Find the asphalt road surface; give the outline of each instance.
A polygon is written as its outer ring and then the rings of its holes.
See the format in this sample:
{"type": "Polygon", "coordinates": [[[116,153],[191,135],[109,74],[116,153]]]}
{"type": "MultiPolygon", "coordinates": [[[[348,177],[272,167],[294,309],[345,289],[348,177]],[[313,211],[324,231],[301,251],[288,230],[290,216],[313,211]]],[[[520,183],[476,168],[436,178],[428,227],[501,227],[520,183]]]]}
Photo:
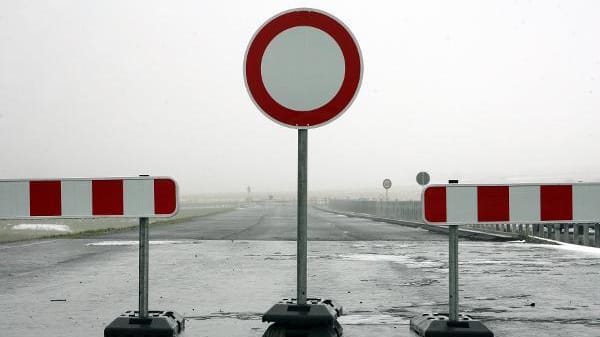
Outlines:
{"type": "MultiPolygon", "coordinates": [[[[262,313],[278,300],[295,294],[295,208],[291,205],[272,204],[250,207],[178,224],[152,226],[150,237],[150,310],[169,309],[177,311],[188,318],[187,336],[259,337],[268,327],[260,319],[262,313]]],[[[334,298],[343,305],[346,313],[341,319],[347,337],[380,336],[409,336],[408,323],[410,318],[424,312],[444,312],[447,307],[447,240],[445,236],[411,228],[336,215],[311,209],[309,213],[309,267],[308,295],[334,298]]],[[[0,336],[102,336],[103,328],[122,311],[137,308],[137,231],[78,239],[41,240],[0,245],[0,336]]],[[[599,250],[517,243],[460,241],[460,283],[461,310],[480,319],[499,336],[600,336],[600,293],[596,290],[600,276],[600,255],[599,250]]]]}
{"type": "MultiPolygon", "coordinates": [[[[296,209],[291,205],[272,204],[239,209],[234,212],[201,218],[185,223],[154,227],[151,231],[151,239],[164,240],[178,240],[182,239],[197,240],[296,240],[296,209]]],[[[425,240],[446,240],[445,236],[430,233],[424,230],[406,228],[393,224],[369,222],[366,226],[364,220],[335,215],[310,209],[308,220],[309,227],[308,234],[309,240],[332,241],[361,241],[384,240],[420,241],[425,240]]],[[[128,232],[114,234],[94,238],[138,240],[138,232],[128,232]]]]}

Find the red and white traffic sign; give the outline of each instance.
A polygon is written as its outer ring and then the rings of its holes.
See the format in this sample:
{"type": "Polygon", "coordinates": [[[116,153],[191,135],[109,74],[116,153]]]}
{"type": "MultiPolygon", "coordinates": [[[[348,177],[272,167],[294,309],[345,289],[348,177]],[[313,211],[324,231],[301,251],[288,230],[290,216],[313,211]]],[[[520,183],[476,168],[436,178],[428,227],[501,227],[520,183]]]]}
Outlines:
{"type": "Polygon", "coordinates": [[[577,183],[573,184],[522,184],[500,185],[469,185],[465,184],[433,185],[427,187],[423,192],[423,208],[424,220],[431,224],[478,224],[501,223],[587,223],[600,221],[600,183],[577,183]]]}
{"type": "Polygon", "coordinates": [[[392,184],[392,181],[390,179],[386,178],[387,179],[384,179],[382,184],[383,186],[386,190],[390,188],[391,188],[392,184]]]}
{"type": "Polygon", "coordinates": [[[268,117],[274,121],[285,126],[302,129],[318,127],[339,117],[352,102],[359,88],[362,75],[362,63],[360,49],[350,30],[340,21],[331,15],[319,10],[302,8],[283,12],[273,17],[260,27],[251,40],[246,52],[244,63],[244,73],[246,86],[251,97],[258,108],[268,117]]]}
{"type": "Polygon", "coordinates": [[[45,180],[0,180],[0,218],[9,219],[17,218],[50,217],[78,218],[95,217],[169,217],[176,214],[178,207],[178,192],[176,183],[172,178],[154,177],[133,177],[130,178],[55,179],[45,180]]]}

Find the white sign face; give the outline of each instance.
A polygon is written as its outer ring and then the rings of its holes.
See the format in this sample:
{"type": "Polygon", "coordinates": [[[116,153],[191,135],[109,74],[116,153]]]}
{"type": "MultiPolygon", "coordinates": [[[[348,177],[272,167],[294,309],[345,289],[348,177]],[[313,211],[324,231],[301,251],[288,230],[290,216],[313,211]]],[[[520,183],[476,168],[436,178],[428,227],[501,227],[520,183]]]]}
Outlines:
{"type": "Polygon", "coordinates": [[[427,185],[430,181],[430,177],[428,173],[426,172],[419,172],[416,177],[416,180],[418,184],[422,186],[427,185]]]}
{"type": "Polygon", "coordinates": [[[322,30],[306,26],[297,26],[286,30],[280,33],[270,42],[265,51],[261,65],[262,79],[269,94],[278,102],[285,107],[297,111],[308,111],[321,107],[331,100],[341,88],[345,72],[344,57],[340,48],[334,39],[322,30]]]}

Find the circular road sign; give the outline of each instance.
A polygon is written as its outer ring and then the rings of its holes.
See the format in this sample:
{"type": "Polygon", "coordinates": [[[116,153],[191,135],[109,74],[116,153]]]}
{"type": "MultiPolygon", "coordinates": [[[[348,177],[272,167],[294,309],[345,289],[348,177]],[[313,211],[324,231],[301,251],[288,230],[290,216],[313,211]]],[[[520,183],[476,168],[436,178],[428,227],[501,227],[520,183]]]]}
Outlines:
{"type": "Polygon", "coordinates": [[[362,61],[359,46],[349,29],[335,17],[322,11],[314,9],[301,8],[283,12],[274,16],[261,26],[251,40],[245,54],[244,67],[245,83],[250,96],[258,108],[270,119],[284,126],[301,129],[314,128],[330,122],[341,115],[352,102],[359,88],[362,75],[362,61]]]}
{"type": "Polygon", "coordinates": [[[419,172],[416,177],[416,180],[418,184],[422,186],[427,185],[430,181],[430,177],[428,173],[426,172],[419,172]]]}
{"type": "Polygon", "coordinates": [[[386,190],[387,189],[391,188],[392,184],[391,180],[386,178],[386,179],[383,180],[383,186],[386,190]]]}

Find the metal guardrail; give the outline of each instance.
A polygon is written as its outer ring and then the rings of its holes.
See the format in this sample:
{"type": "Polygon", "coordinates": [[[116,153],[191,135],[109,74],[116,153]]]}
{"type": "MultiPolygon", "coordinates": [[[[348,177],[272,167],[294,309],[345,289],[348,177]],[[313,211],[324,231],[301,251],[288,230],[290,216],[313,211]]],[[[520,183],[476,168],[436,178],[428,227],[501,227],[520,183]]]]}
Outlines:
{"type": "Polygon", "coordinates": [[[375,216],[392,219],[407,220],[422,221],[422,214],[420,201],[391,201],[367,200],[333,199],[329,199],[327,203],[327,207],[333,210],[344,211],[348,212],[369,214],[375,216]]]}
{"type": "MultiPolygon", "coordinates": [[[[533,241],[539,238],[587,246],[600,247],[600,224],[547,224],[503,224],[469,225],[461,226],[461,237],[465,237],[467,232],[484,233],[509,237],[513,239],[525,239],[533,241]]],[[[422,218],[422,210],[420,201],[389,201],[377,200],[329,199],[325,202],[320,204],[328,210],[344,213],[348,215],[359,216],[375,220],[391,222],[414,227],[420,227],[433,231],[447,233],[447,228],[443,226],[433,226],[424,224],[422,218]]]]}
{"type": "Polygon", "coordinates": [[[479,225],[470,225],[471,228],[493,232],[506,233],[516,233],[523,238],[539,238],[546,239],[579,245],[596,247],[600,248],[600,224],[547,224],[501,224],[479,225]]]}
{"type": "MultiPolygon", "coordinates": [[[[449,226],[439,225],[430,225],[421,221],[413,220],[403,220],[379,217],[363,213],[359,213],[333,210],[322,205],[313,205],[313,207],[322,211],[359,218],[367,219],[380,222],[384,222],[415,228],[421,228],[433,232],[447,235],[449,231],[449,226]]],[[[493,241],[509,241],[519,239],[515,234],[491,233],[461,227],[458,232],[459,237],[472,240],[493,241]]]]}

